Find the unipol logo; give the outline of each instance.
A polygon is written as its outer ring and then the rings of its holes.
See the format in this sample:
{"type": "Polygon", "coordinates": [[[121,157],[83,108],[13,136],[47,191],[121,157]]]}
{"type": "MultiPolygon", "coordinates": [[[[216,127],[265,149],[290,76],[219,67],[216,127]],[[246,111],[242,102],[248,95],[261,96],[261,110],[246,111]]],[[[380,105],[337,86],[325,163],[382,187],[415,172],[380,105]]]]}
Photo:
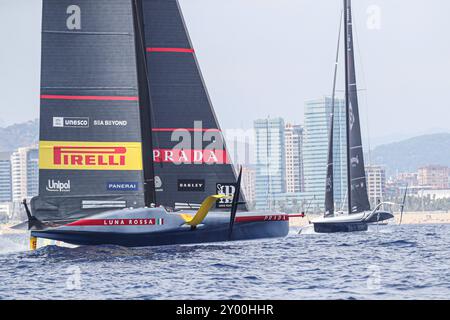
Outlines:
{"type": "Polygon", "coordinates": [[[66,181],[68,182],[61,182],[60,180],[56,180],[53,179],[49,180],[48,180],[46,188],[47,191],[52,192],[70,192],[71,188],[71,181],[69,180],[66,181]]]}
{"type": "Polygon", "coordinates": [[[66,25],[69,31],[70,30],[81,30],[81,10],[79,6],[77,5],[71,5],[67,8],[66,12],[69,16],[66,21],[66,25]]]}

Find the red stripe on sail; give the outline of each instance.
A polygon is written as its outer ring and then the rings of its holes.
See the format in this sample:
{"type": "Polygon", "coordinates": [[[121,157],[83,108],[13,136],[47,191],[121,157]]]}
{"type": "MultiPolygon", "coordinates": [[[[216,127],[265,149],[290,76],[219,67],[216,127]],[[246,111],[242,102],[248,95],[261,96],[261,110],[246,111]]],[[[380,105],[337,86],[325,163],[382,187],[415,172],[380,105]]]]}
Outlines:
{"type": "Polygon", "coordinates": [[[191,132],[221,132],[221,130],[219,129],[215,129],[197,128],[153,128],[152,131],[155,132],[172,132],[178,130],[183,130],[191,132]]]}
{"type": "Polygon", "coordinates": [[[194,49],[182,48],[146,48],[146,51],[149,52],[168,52],[185,53],[193,53],[195,52],[194,49]]]}
{"type": "Polygon", "coordinates": [[[56,100],[84,100],[105,101],[137,101],[140,99],[136,96],[84,96],[62,95],[41,95],[41,99],[56,100]]]}

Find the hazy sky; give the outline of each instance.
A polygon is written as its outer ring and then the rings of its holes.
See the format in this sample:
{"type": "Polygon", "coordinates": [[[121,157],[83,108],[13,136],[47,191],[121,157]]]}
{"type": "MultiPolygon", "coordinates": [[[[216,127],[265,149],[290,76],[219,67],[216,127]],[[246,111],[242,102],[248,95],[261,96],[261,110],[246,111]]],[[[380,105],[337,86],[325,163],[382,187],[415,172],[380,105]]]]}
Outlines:
{"type": "MultiPolygon", "coordinates": [[[[330,94],[339,17],[343,1],[337,0],[180,0],[193,43],[216,111],[223,128],[251,127],[253,119],[269,116],[281,116],[294,123],[303,123],[304,100],[330,94]]],[[[355,26],[360,53],[357,58],[362,120],[369,119],[370,137],[375,143],[380,140],[392,140],[418,134],[440,131],[450,131],[450,0],[353,0],[355,26]]],[[[38,117],[39,108],[41,0],[0,0],[0,125],[6,125],[38,117]]],[[[362,130],[368,131],[365,123],[362,130]]],[[[339,87],[343,89],[341,80],[339,87]]]]}

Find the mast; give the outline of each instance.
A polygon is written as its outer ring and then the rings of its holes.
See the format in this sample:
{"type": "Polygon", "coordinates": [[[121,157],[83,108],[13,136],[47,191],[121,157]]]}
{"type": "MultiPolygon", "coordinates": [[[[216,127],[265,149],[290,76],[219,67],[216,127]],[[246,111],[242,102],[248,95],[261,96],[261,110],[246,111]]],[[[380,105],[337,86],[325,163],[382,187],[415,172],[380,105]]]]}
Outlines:
{"type": "Polygon", "coordinates": [[[153,150],[151,116],[151,103],[149,90],[150,90],[146,57],[146,52],[144,42],[145,41],[142,8],[142,0],[133,0],[133,17],[135,33],[136,56],[139,94],[142,143],[142,149],[144,196],[145,206],[150,207],[154,204],[156,204],[156,197],[154,175],[153,150]]]}
{"type": "Polygon", "coordinates": [[[348,0],[344,0],[344,17],[345,25],[344,23],[345,43],[345,87],[346,119],[346,141],[347,157],[346,161],[347,167],[347,191],[348,209],[348,213],[350,213],[352,208],[351,185],[351,181],[350,150],[350,134],[349,125],[350,121],[349,112],[349,107],[350,103],[349,98],[349,81],[348,83],[349,75],[348,61],[349,47],[349,38],[348,29],[349,20],[348,22],[349,14],[349,6],[351,5],[348,0]]]}
{"type": "Polygon", "coordinates": [[[340,40],[342,28],[342,12],[341,12],[339,29],[338,36],[336,56],[335,63],[333,84],[332,97],[332,108],[330,118],[329,145],[328,151],[327,172],[326,183],[325,206],[325,217],[332,216],[334,215],[335,208],[334,203],[334,162],[333,158],[334,134],[334,124],[335,102],[335,97],[337,77],[338,66],[339,58],[340,40]]]}

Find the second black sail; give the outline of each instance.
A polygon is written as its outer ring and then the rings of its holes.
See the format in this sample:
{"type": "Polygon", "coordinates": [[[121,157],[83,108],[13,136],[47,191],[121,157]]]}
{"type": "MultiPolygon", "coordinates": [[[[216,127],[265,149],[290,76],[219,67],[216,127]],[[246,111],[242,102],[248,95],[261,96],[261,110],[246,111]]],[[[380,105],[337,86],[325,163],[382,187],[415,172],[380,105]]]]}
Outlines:
{"type": "MultiPolygon", "coordinates": [[[[157,204],[172,207],[200,204],[210,194],[232,194],[235,188],[236,176],[227,151],[223,135],[217,120],[202,77],[191,41],[177,0],[142,0],[149,83],[152,111],[153,155],[157,204]]],[[[221,199],[216,207],[228,208],[231,204],[231,200],[221,199]]]]}
{"type": "Polygon", "coordinates": [[[356,81],[356,75],[354,54],[352,16],[351,5],[351,0],[344,0],[345,19],[346,67],[346,93],[347,115],[347,137],[348,187],[349,213],[353,214],[370,210],[370,204],[368,198],[363,151],[359,113],[358,98],[358,93],[356,81]]]}

